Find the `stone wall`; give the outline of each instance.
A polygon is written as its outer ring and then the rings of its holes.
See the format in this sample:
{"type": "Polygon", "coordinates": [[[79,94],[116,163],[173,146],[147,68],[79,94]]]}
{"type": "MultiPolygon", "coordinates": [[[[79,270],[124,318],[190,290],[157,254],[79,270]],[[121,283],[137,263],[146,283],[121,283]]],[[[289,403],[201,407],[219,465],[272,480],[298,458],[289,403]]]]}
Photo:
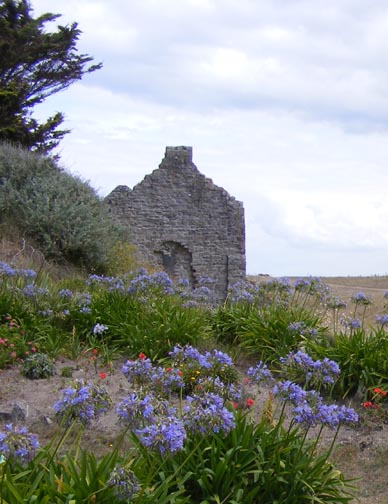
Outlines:
{"type": "Polygon", "coordinates": [[[225,298],[228,287],[245,278],[245,229],[243,205],[199,172],[192,160],[192,147],[167,147],[164,158],[159,167],[132,189],[125,186],[117,186],[105,199],[114,218],[129,225],[133,242],[137,247],[144,263],[164,269],[174,279],[182,278],[188,279],[192,287],[196,287],[201,277],[210,277],[217,281],[215,286],[217,301],[225,298]]]}

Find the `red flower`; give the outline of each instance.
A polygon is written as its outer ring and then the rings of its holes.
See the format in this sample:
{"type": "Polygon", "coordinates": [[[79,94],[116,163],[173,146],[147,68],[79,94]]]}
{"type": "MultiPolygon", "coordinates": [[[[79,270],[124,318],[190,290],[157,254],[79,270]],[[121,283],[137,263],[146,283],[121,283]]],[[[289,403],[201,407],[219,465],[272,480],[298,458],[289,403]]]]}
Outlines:
{"type": "Polygon", "coordinates": [[[246,377],[244,381],[246,383],[244,384],[249,384],[251,382],[250,378],[246,377]]]}
{"type": "Polygon", "coordinates": [[[171,367],[167,367],[166,370],[167,372],[171,372],[172,370],[172,368],[171,367]]]}
{"type": "Polygon", "coordinates": [[[140,360],[144,360],[146,359],[146,355],[144,353],[140,353],[138,357],[139,357],[140,360]]]}
{"type": "Polygon", "coordinates": [[[237,410],[239,406],[237,402],[232,402],[233,407],[237,410]]]}
{"type": "Polygon", "coordinates": [[[92,352],[94,355],[98,354],[98,349],[96,348],[94,348],[92,352]]]}
{"type": "Polygon", "coordinates": [[[248,398],[246,403],[249,408],[253,406],[254,404],[254,400],[252,398],[248,398]]]}
{"type": "Polygon", "coordinates": [[[368,401],[363,403],[362,402],[362,406],[365,408],[372,408],[377,410],[378,408],[379,410],[379,405],[377,404],[372,403],[374,402],[368,401]]]}
{"type": "Polygon", "coordinates": [[[104,379],[108,376],[107,375],[105,372],[101,372],[100,374],[100,378],[103,379],[104,379]]]}
{"type": "Polygon", "coordinates": [[[388,393],[384,390],[378,387],[377,386],[374,390],[374,393],[377,394],[384,396],[388,395],[386,394],[388,393]]]}

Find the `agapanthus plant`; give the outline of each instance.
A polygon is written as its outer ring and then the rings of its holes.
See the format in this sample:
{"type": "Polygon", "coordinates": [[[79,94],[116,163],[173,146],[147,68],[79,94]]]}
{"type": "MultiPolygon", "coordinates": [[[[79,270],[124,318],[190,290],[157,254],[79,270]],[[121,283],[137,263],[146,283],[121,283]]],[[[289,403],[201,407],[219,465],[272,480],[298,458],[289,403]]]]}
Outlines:
{"type": "Polygon", "coordinates": [[[0,454],[4,457],[6,461],[16,461],[23,464],[34,458],[36,451],[39,447],[37,435],[29,433],[25,427],[17,427],[11,423],[5,425],[5,431],[0,431],[0,454]]]}
{"type": "Polygon", "coordinates": [[[172,366],[181,370],[186,393],[191,393],[202,379],[214,379],[218,377],[224,384],[231,384],[237,382],[237,372],[232,359],[229,355],[216,349],[202,353],[190,345],[184,346],[175,346],[172,352],[169,354],[172,360],[172,366]]]}
{"type": "Polygon", "coordinates": [[[116,411],[121,422],[125,423],[131,430],[134,430],[156,422],[163,417],[174,415],[176,410],[169,405],[169,403],[151,392],[147,392],[141,389],[139,391],[133,392],[118,404],[116,411]]]}
{"type": "Polygon", "coordinates": [[[140,488],[139,482],[137,478],[133,472],[130,468],[124,467],[116,466],[111,473],[107,484],[114,488],[116,497],[123,502],[130,502],[133,497],[137,494],[140,488]]]}
{"type": "Polygon", "coordinates": [[[157,450],[162,454],[169,453],[173,453],[182,449],[187,433],[182,420],[174,415],[169,415],[141,429],[135,430],[135,434],[143,445],[152,450],[157,450]]]}
{"type": "Polygon", "coordinates": [[[102,414],[107,412],[111,408],[112,402],[108,392],[101,386],[91,383],[87,383],[83,380],[79,379],[71,386],[62,391],[63,397],[60,401],[56,402],[53,407],[56,412],[56,417],[61,422],[63,418],[67,426],[74,421],[78,421],[85,425],[89,425],[93,421],[98,419],[102,414]]]}
{"type": "Polygon", "coordinates": [[[183,409],[183,419],[185,427],[189,432],[196,433],[200,433],[205,435],[211,433],[221,433],[226,434],[235,427],[234,414],[225,407],[223,399],[217,394],[210,392],[195,396],[187,396],[186,403],[183,409]]]}
{"type": "Polygon", "coordinates": [[[299,383],[303,383],[310,387],[314,387],[318,389],[324,388],[335,384],[340,375],[340,368],[336,362],[325,357],[323,360],[315,360],[305,352],[299,349],[298,351],[289,353],[285,358],[280,358],[283,370],[285,374],[299,383]]]}

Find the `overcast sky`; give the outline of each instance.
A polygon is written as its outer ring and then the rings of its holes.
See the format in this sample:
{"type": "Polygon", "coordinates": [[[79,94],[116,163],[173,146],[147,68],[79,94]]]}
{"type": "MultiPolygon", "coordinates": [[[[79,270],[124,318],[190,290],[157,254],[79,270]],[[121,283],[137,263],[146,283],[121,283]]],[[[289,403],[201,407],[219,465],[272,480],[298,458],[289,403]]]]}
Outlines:
{"type": "Polygon", "coordinates": [[[87,180],[103,197],[120,184],[132,187],[160,165],[166,146],[193,146],[193,160],[200,171],[243,203],[245,208],[248,274],[266,273],[277,276],[296,275],[363,275],[388,274],[388,1],[382,0],[157,0],[30,0],[35,15],[47,12],[63,14],[57,23],[66,24],[76,20],[83,33],[78,44],[79,51],[93,56],[96,62],[103,61],[103,69],[84,77],[82,81],[46,100],[34,113],[43,119],[59,110],[67,116],[65,126],[73,131],[60,143],[61,162],[67,170],[87,180]]]}

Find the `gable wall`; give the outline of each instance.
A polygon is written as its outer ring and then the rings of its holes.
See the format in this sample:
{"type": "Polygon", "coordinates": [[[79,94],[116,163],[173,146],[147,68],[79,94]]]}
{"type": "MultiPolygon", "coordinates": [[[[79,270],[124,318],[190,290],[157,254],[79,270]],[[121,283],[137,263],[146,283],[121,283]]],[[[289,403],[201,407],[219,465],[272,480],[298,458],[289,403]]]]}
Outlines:
{"type": "Polygon", "coordinates": [[[201,174],[191,160],[192,151],[189,147],[166,148],[166,155],[159,167],[131,190],[124,186],[119,186],[106,199],[114,216],[128,224],[131,230],[132,240],[146,263],[164,267],[171,276],[181,276],[185,273],[191,284],[195,287],[201,277],[210,277],[216,280],[217,299],[224,299],[228,286],[245,277],[245,235],[244,212],[242,204],[234,199],[223,189],[213,184],[211,180],[201,174]],[[191,268],[187,266],[191,262],[191,268]]]}

